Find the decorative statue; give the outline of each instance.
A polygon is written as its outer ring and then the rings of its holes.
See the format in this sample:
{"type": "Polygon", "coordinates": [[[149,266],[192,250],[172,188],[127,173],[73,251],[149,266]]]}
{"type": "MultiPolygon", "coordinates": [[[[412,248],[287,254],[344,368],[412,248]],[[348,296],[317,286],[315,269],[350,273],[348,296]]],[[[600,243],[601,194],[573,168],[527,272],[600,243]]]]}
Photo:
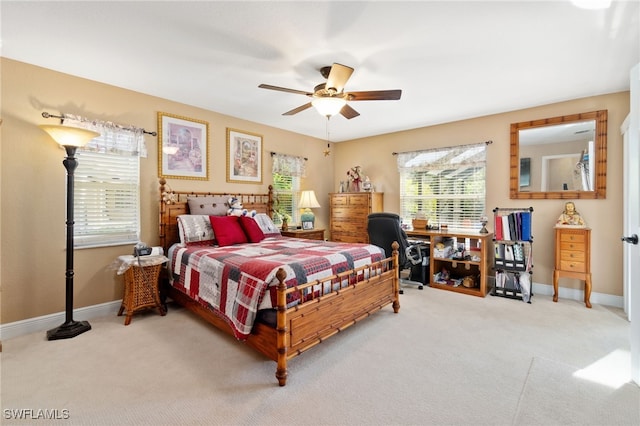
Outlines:
{"type": "Polygon", "coordinates": [[[556,223],[558,225],[564,225],[585,226],[584,220],[576,210],[573,202],[570,201],[565,203],[565,208],[563,212],[559,217],[556,223]]]}

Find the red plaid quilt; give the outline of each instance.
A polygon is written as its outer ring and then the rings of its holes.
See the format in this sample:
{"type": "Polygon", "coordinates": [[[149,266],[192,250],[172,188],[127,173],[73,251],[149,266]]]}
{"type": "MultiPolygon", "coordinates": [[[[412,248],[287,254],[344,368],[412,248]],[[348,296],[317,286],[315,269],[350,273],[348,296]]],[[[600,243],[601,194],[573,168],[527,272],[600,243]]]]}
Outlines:
{"type": "MultiPolygon", "coordinates": [[[[384,250],[374,245],[330,242],[283,237],[270,237],[258,243],[241,244],[223,247],[174,245],[169,251],[171,280],[173,286],[221,316],[231,327],[237,339],[244,340],[250,333],[258,310],[275,307],[276,272],[282,267],[287,272],[286,285],[291,286],[321,279],[384,259],[384,250]]],[[[296,305],[304,295],[293,294],[287,301],[289,306],[296,305]]],[[[346,281],[326,284],[335,288],[348,284],[346,281]]]]}

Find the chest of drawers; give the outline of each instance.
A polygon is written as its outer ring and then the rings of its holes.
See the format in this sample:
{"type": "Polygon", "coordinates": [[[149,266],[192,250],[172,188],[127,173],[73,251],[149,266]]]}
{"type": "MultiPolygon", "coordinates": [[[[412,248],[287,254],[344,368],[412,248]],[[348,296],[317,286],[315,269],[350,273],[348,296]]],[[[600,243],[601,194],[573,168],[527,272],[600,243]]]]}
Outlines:
{"type": "Polygon", "coordinates": [[[379,212],[383,211],[383,193],[357,192],[352,193],[337,193],[329,194],[330,204],[330,237],[331,241],[364,243],[368,243],[367,222],[369,213],[379,212]]]}
{"type": "Polygon", "coordinates": [[[585,281],[584,301],[587,307],[591,309],[590,298],[591,289],[590,252],[590,236],[591,230],[588,228],[575,228],[555,227],[555,262],[553,279],[554,291],[553,301],[557,303],[558,295],[558,282],[561,277],[575,278],[580,279],[585,281]]]}

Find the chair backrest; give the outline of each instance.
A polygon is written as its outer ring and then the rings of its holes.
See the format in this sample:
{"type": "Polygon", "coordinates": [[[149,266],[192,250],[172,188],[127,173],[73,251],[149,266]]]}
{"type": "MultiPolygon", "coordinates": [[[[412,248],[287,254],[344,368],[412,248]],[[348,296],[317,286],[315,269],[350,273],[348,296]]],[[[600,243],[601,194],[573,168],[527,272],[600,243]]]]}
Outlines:
{"type": "Polygon", "coordinates": [[[396,240],[400,246],[399,251],[399,265],[404,266],[407,262],[405,251],[408,246],[407,236],[401,227],[401,220],[398,214],[385,212],[373,213],[368,215],[367,229],[370,243],[384,249],[388,257],[392,252],[391,244],[396,240]]]}

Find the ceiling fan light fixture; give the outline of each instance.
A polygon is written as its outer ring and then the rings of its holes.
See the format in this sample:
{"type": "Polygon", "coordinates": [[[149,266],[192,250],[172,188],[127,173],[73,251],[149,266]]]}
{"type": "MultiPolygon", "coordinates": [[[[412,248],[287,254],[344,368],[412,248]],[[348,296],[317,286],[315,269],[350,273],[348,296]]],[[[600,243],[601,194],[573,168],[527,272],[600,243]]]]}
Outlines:
{"type": "Polygon", "coordinates": [[[346,99],[342,97],[315,97],[311,103],[321,115],[329,117],[339,113],[346,103],[346,99]]]}

